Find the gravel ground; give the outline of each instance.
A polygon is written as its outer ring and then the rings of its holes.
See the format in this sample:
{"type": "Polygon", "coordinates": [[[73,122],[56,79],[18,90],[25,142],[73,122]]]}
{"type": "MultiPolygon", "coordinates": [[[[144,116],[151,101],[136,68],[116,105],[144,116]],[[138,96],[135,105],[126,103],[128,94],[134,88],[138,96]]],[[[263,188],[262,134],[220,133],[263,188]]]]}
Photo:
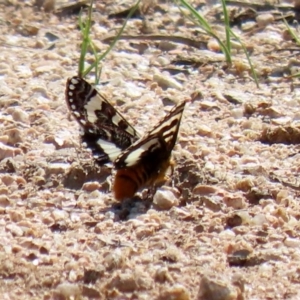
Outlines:
{"type": "MultiPolygon", "coordinates": [[[[115,202],[110,191],[112,169],[108,166],[100,167],[94,164],[90,152],[80,145],[78,125],[69,115],[64,94],[67,78],[76,75],[81,39],[77,24],[78,14],[52,12],[51,1],[46,1],[45,12],[24,1],[0,1],[0,253],[0,292],[2,299],[152,299],[161,300],[300,299],[300,253],[299,220],[300,216],[298,175],[300,163],[299,146],[299,91],[296,80],[286,76],[298,71],[298,49],[276,11],[270,8],[255,15],[246,7],[230,7],[233,29],[244,41],[259,76],[259,89],[252,78],[244,53],[238,44],[232,44],[233,63],[228,67],[215,41],[207,36],[187,18],[183,18],[178,9],[171,1],[143,2],[140,11],[143,17],[130,19],[124,35],[102,65],[101,83],[98,88],[141,133],[147,133],[177,102],[188,99],[174,153],[177,164],[172,180],[152,197],[145,191],[122,203],[115,202]]],[[[106,50],[116,28],[120,28],[124,19],[112,14],[130,7],[129,1],[95,1],[94,23],[91,36],[99,52],[106,50]]],[[[189,1],[203,13],[220,36],[224,37],[221,7],[197,1],[189,1]]],[[[93,62],[93,56],[88,53],[87,62],[93,62]]]]}

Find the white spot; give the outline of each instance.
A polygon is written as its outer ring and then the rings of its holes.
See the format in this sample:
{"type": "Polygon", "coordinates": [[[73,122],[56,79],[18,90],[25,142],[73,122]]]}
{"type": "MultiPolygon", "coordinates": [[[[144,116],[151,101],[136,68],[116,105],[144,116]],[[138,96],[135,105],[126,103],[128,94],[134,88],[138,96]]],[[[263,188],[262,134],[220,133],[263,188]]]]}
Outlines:
{"type": "Polygon", "coordinates": [[[83,119],[81,119],[80,122],[82,125],[86,125],[88,123],[83,119]]]}
{"type": "MultiPolygon", "coordinates": [[[[157,138],[153,138],[144,143],[143,145],[143,141],[139,142],[136,143],[141,144],[140,147],[132,151],[130,151],[130,148],[135,145],[135,144],[130,147],[127,149],[125,154],[124,155],[128,154],[125,160],[125,162],[126,166],[130,167],[137,164],[139,161],[141,156],[144,152],[150,150],[148,149],[154,145],[156,145],[151,149],[153,150],[161,146],[157,138]]],[[[121,159],[123,156],[120,158],[121,159]]]]}
{"type": "Polygon", "coordinates": [[[166,138],[164,135],[164,138],[166,142],[167,143],[168,143],[173,139],[175,132],[174,131],[170,131],[169,130],[168,135],[166,138]]]}
{"type": "MultiPolygon", "coordinates": [[[[76,116],[78,118],[81,116],[79,112],[75,111],[74,110],[73,115],[76,116]]],[[[77,107],[73,108],[74,109],[77,107]]]]}
{"type": "Polygon", "coordinates": [[[69,103],[72,103],[74,101],[72,100],[74,99],[70,98],[68,99],[69,103]]]}
{"type": "MultiPolygon", "coordinates": [[[[76,110],[76,106],[75,105],[71,105],[71,108],[72,110],[76,110]]],[[[76,113],[75,111],[74,115],[76,113]]]]}
{"type": "Polygon", "coordinates": [[[75,90],[75,86],[72,84],[69,85],[69,90],[75,90]]]}
{"type": "Polygon", "coordinates": [[[139,136],[139,134],[135,132],[135,131],[130,125],[127,129],[126,127],[126,132],[127,132],[133,136],[135,135],[139,136]]]}
{"type": "Polygon", "coordinates": [[[169,131],[164,130],[164,126],[166,128],[170,126],[174,120],[177,120],[177,123],[168,130],[173,130],[179,124],[178,120],[179,121],[178,115],[176,115],[171,118],[167,119],[164,119],[160,125],[152,131],[151,130],[150,134],[162,133],[161,132],[166,134],[163,135],[168,135],[169,133],[169,131]]]}
{"type": "Polygon", "coordinates": [[[103,150],[108,156],[111,161],[115,161],[117,157],[118,157],[121,152],[121,149],[119,148],[113,143],[100,139],[98,139],[97,143],[103,150]]]}
{"type": "Polygon", "coordinates": [[[111,120],[113,124],[116,124],[114,125],[119,126],[120,118],[117,114],[114,116],[113,116],[112,120],[111,120]]]}
{"type": "Polygon", "coordinates": [[[73,96],[73,92],[69,91],[68,95],[71,96],[73,96]]]}
{"type": "Polygon", "coordinates": [[[80,82],[76,79],[74,77],[73,79],[72,77],[71,82],[76,85],[77,84],[80,82]]]}
{"type": "Polygon", "coordinates": [[[87,116],[88,121],[92,122],[90,123],[94,123],[96,122],[98,118],[95,113],[96,110],[101,110],[102,108],[102,101],[98,94],[97,95],[91,98],[90,99],[86,105],[85,104],[85,108],[86,110],[88,115],[87,116]]]}

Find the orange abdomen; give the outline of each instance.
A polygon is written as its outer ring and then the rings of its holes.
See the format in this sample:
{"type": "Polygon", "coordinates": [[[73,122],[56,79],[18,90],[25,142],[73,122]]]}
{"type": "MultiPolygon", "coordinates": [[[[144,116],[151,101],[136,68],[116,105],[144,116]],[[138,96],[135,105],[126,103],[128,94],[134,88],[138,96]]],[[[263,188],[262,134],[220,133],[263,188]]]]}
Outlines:
{"type": "Polygon", "coordinates": [[[114,195],[117,200],[124,200],[122,199],[133,197],[140,187],[142,183],[140,182],[139,175],[138,171],[134,169],[129,169],[125,168],[127,169],[122,169],[118,170],[115,176],[113,188],[114,195]]]}
{"type": "Polygon", "coordinates": [[[117,172],[115,176],[113,188],[113,192],[116,199],[120,201],[124,199],[133,197],[138,190],[143,187],[150,186],[163,183],[167,180],[166,171],[170,166],[173,170],[174,163],[169,157],[167,160],[155,163],[151,162],[147,164],[143,164],[137,165],[133,167],[120,169],[117,172]]]}

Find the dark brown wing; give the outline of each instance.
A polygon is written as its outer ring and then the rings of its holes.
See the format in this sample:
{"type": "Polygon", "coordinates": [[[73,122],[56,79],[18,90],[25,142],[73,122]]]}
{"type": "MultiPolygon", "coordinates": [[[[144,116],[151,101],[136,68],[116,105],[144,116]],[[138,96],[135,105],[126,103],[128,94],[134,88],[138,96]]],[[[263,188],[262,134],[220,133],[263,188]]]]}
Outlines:
{"type": "Polygon", "coordinates": [[[114,162],[121,152],[134,143],[139,137],[139,135],[133,127],[125,119],[95,88],[82,78],[75,76],[67,80],[65,96],[67,104],[71,112],[81,127],[82,142],[91,150],[96,160],[100,164],[104,164],[108,162],[114,162]]]}
{"type": "Polygon", "coordinates": [[[141,164],[145,166],[144,168],[149,174],[154,173],[160,168],[161,163],[169,159],[172,151],[176,142],[183,111],[186,102],[184,101],[173,108],[157,126],[153,129],[143,138],[142,138],[123,151],[116,160],[114,164],[116,169],[130,168],[141,164]]]}

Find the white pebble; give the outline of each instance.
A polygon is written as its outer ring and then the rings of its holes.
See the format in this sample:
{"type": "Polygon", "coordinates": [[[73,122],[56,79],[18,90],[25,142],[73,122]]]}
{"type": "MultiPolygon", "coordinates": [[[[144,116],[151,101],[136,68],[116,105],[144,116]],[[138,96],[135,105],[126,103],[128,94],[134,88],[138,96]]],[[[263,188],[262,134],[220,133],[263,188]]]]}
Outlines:
{"type": "Polygon", "coordinates": [[[158,189],[153,198],[153,203],[158,206],[158,208],[165,210],[167,210],[174,206],[178,205],[178,200],[172,192],[168,190],[158,189]]]}
{"type": "Polygon", "coordinates": [[[131,98],[137,98],[141,97],[142,93],[142,89],[138,87],[133,83],[127,83],[125,84],[126,90],[126,95],[131,98]]]}
{"type": "Polygon", "coordinates": [[[288,246],[286,247],[299,248],[300,246],[300,240],[295,238],[286,238],[284,241],[284,245],[288,246]]]}
{"type": "Polygon", "coordinates": [[[55,291],[56,294],[61,295],[65,298],[68,299],[71,297],[74,297],[76,300],[80,294],[80,289],[78,285],[77,284],[63,283],[59,285],[58,285],[55,291]]]}
{"type": "Polygon", "coordinates": [[[261,14],[256,17],[256,21],[259,27],[264,27],[273,22],[274,20],[274,16],[271,14],[261,14]]]}
{"type": "Polygon", "coordinates": [[[153,76],[153,81],[158,83],[162,88],[174,88],[178,90],[182,90],[182,85],[174,79],[172,77],[160,74],[157,74],[153,76]]]}
{"type": "Polygon", "coordinates": [[[21,236],[23,235],[23,231],[22,228],[14,224],[9,224],[5,227],[15,236],[21,236]]]}

